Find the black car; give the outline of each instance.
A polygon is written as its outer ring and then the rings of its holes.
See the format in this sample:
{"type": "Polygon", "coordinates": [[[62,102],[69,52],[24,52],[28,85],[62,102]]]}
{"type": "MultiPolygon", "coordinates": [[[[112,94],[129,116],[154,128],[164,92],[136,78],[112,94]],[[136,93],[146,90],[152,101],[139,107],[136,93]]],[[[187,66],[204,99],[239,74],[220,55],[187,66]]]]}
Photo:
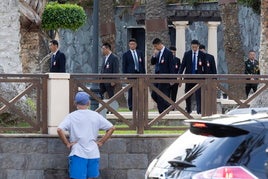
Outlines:
{"type": "Polygon", "coordinates": [[[188,130],[155,159],[151,163],[148,168],[145,175],[145,179],[228,179],[267,179],[266,163],[268,162],[268,154],[266,150],[268,143],[268,113],[253,113],[251,114],[227,115],[205,118],[201,120],[189,120],[187,121],[190,125],[188,130]]]}

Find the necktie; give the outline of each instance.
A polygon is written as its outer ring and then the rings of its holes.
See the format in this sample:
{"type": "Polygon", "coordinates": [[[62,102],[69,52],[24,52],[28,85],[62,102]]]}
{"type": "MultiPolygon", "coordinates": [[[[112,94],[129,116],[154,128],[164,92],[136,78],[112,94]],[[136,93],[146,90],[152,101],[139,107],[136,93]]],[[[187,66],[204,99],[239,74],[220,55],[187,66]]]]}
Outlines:
{"type": "Polygon", "coordinates": [[[162,58],[161,60],[162,56],[162,51],[160,51],[159,54],[159,63],[161,63],[161,62],[162,58]]]}
{"type": "Polygon", "coordinates": [[[52,67],[55,60],[55,55],[53,54],[51,58],[51,67],[52,67]]]}
{"type": "Polygon", "coordinates": [[[192,74],[195,74],[196,72],[196,68],[195,70],[196,66],[196,52],[194,52],[194,54],[192,64],[192,74]]]}
{"type": "Polygon", "coordinates": [[[135,66],[135,70],[138,71],[139,71],[139,65],[137,55],[135,51],[136,50],[133,50],[133,54],[135,66]]]}

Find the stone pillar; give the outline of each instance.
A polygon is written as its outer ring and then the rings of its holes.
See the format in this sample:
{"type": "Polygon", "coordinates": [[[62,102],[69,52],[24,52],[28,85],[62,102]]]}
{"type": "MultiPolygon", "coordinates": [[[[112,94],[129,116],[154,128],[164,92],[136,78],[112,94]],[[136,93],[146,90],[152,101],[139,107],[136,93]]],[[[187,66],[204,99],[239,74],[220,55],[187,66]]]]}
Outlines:
{"type": "Polygon", "coordinates": [[[218,52],[217,43],[217,28],[220,23],[221,22],[208,22],[208,43],[207,52],[212,55],[213,55],[215,59],[216,66],[217,68],[217,57],[218,53],[216,52],[218,52]]]}
{"type": "Polygon", "coordinates": [[[68,73],[49,73],[48,88],[48,134],[57,134],[56,129],[57,131],[57,127],[59,124],[69,112],[69,84],[70,74],[68,73]]]}
{"type": "Polygon", "coordinates": [[[185,32],[185,28],[187,27],[188,21],[174,21],[173,24],[175,25],[176,31],[176,49],[177,47],[176,56],[181,59],[182,59],[186,48],[185,45],[186,47],[185,32]]]}

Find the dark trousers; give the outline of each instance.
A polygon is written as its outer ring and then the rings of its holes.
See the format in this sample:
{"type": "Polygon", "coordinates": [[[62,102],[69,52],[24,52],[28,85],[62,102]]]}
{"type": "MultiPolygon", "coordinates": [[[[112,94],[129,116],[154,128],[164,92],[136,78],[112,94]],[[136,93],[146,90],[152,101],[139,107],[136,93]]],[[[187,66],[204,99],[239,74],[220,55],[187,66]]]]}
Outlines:
{"type": "Polygon", "coordinates": [[[100,83],[100,94],[103,100],[104,96],[104,93],[107,92],[109,98],[112,98],[110,97],[114,96],[114,86],[110,86],[112,85],[109,83],[100,83]]]}
{"type": "Polygon", "coordinates": [[[132,92],[133,94],[132,89],[131,87],[128,91],[128,106],[130,111],[132,111],[132,103],[133,97],[132,92]]]}
{"type": "MultiPolygon", "coordinates": [[[[151,95],[153,100],[157,103],[157,107],[160,114],[161,113],[170,106],[170,104],[160,96],[153,91],[151,95]]],[[[153,85],[157,86],[156,87],[168,97],[170,96],[170,84],[158,83],[157,83],[153,85]]]]}
{"type": "MultiPolygon", "coordinates": [[[[195,93],[196,100],[196,104],[197,106],[196,105],[197,113],[200,114],[201,114],[201,89],[198,89],[195,93]]],[[[192,112],[191,105],[191,101],[192,95],[190,96],[186,99],[186,110],[189,114],[190,113],[192,112]]],[[[185,85],[185,93],[186,93],[192,89],[196,84],[194,83],[189,83],[185,85]]]]}
{"type": "Polygon", "coordinates": [[[173,101],[176,102],[177,95],[178,89],[178,84],[173,84],[175,85],[171,85],[170,88],[170,96],[173,101]]]}
{"type": "Polygon", "coordinates": [[[245,88],[247,97],[248,97],[249,94],[251,89],[253,89],[254,92],[258,91],[257,90],[258,84],[246,84],[245,88]]]}

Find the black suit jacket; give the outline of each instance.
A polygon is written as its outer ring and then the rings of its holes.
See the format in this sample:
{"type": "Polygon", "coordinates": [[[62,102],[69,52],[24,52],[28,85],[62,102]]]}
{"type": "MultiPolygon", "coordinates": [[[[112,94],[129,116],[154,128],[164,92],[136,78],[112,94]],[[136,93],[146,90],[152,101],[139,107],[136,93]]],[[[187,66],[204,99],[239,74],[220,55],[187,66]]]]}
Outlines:
{"type": "MultiPolygon", "coordinates": [[[[129,49],[128,51],[123,54],[122,61],[122,72],[125,73],[136,73],[135,69],[135,65],[132,53],[129,49]]],[[[139,66],[139,73],[146,73],[145,66],[145,62],[144,57],[142,52],[138,50],[136,50],[137,56],[138,56],[139,66]]]]}
{"type": "Polygon", "coordinates": [[[161,59],[159,61],[160,51],[157,56],[151,58],[151,64],[154,65],[155,65],[155,72],[156,74],[161,73],[166,74],[170,74],[174,73],[174,66],[173,55],[171,51],[169,49],[165,48],[162,55],[161,59]]]}
{"type": "Polygon", "coordinates": [[[65,68],[66,60],[64,53],[63,53],[58,50],[55,56],[54,61],[52,61],[52,57],[51,56],[51,61],[50,72],[60,72],[58,73],[62,72],[60,73],[66,72],[65,68]]]}
{"type": "Polygon", "coordinates": [[[118,58],[112,53],[111,53],[107,60],[106,64],[104,60],[101,70],[101,73],[119,73],[119,65],[118,58]]]}
{"type": "Polygon", "coordinates": [[[217,74],[217,70],[214,57],[213,55],[207,53],[205,54],[206,56],[205,60],[206,58],[205,70],[205,74],[217,74]]]}
{"type": "Polygon", "coordinates": [[[181,63],[179,58],[178,57],[174,57],[173,62],[175,63],[174,66],[175,70],[174,68],[174,73],[177,74],[179,70],[181,63]]]}
{"type": "MultiPolygon", "coordinates": [[[[190,51],[185,52],[183,57],[181,65],[179,70],[179,74],[183,74],[183,72],[186,74],[192,74],[192,59],[193,53],[192,55],[192,50],[188,50],[190,51]],[[185,72],[184,71],[185,69],[185,72]]],[[[204,74],[205,72],[205,65],[206,63],[205,58],[205,54],[203,52],[199,51],[198,50],[197,65],[197,70],[196,74],[204,74]]]]}

